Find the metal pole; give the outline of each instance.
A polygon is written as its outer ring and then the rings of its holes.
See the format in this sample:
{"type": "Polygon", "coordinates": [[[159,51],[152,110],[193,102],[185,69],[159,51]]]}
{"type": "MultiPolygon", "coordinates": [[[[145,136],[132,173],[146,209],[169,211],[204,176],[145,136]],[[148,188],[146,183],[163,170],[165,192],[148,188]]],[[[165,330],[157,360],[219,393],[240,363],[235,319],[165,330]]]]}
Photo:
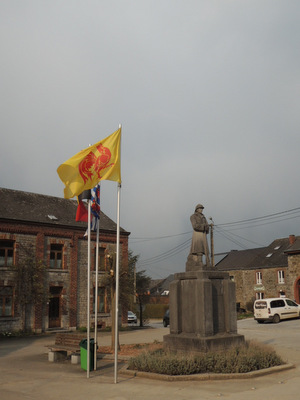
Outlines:
{"type": "Polygon", "coordinates": [[[117,383],[117,374],[118,352],[118,316],[119,312],[118,308],[119,302],[119,270],[120,248],[120,196],[121,184],[118,184],[117,207],[117,232],[116,255],[116,280],[115,303],[115,348],[114,361],[115,365],[114,372],[114,383],[117,383]]]}
{"type": "Polygon", "coordinates": [[[100,217],[97,222],[97,229],[96,250],[96,266],[95,287],[95,324],[94,345],[94,370],[98,369],[97,368],[97,332],[98,312],[98,279],[99,259],[99,233],[100,217]]]}
{"type": "Polygon", "coordinates": [[[91,238],[91,200],[88,200],[88,263],[87,284],[87,378],[89,378],[90,374],[90,260],[91,238]]]}

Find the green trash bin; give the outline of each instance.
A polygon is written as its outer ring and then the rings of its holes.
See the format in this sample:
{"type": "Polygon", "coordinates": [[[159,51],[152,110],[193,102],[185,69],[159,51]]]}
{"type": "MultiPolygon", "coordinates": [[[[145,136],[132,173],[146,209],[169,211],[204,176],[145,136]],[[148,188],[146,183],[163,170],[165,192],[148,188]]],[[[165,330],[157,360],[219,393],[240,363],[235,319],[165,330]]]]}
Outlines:
{"type": "MultiPolygon", "coordinates": [[[[82,339],[79,344],[80,348],[81,368],[87,371],[87,350],[88,340],[86,339],[82,339]]],[[[90,367],[90,371],[94,370],[94,345],[95,347],[94,339],[90,339],[90,358],[89,363],[90,367]]]]}

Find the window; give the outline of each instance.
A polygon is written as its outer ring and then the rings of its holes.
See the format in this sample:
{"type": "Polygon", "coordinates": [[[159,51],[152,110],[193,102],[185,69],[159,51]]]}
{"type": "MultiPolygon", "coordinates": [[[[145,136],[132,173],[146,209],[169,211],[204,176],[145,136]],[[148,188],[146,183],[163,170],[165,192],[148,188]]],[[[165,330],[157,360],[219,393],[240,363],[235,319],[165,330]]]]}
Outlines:
{"type": "Polygon", "coordinates": [[[260,272],[256,272],[256,284],[262,284],[262,273],[260,272]]]}
{"type": "Polygon", "coordinates": [[[280,308],[285,307],[285,303],[284,300],[274,300],[270,302],[271,309],[272,308],[280,308]]]}
{"type": "Polygon", "coordinates": [[[14,245],[14,241],[10,240],[1,240],[0,243],[0,266],[11,266],[13,265],[14,245]]]}
{"type": "Polygon", "coordinates": [[[298,304],[297,304],[291,300],[287,299],[286,298],[286,303],[289,305],[287,306],[296,307],[298,308],[298,304]]]}
{"type": "Polygon", "coordinates": [[[284,276],[284,272],[285,271],[281,270],[279,271],[278,272],[278,283],[280,284],[284,284],[285,282],[284,276]]]}
{"type": "MultiPolygon", "coordinates": [[[[265,301],[256,301],[254,305],[255,309],[266,309],[267,307],[267,302],[265,301]]],[[[264,294],[262,293],[256,293],[259,294],[264,294]]]]}
{"type": "Polygon", "coordinates": [[[48,218],[51,220],[57,220],[57,217],[53,215],[48,215],[48,218]]]}
{"type": "MultiPolygon", "coordinates": [[[[105,261],[105,248],[101,247],[99,247],[98,260],[98,267],[99,271],[104,271],[106,270],[105,261]]],[[[96,248],[95,250],[95,270],[96,268],[96,248]]]]}
{"type": "Polygon", "coordinates": [[[262,292],[257,292],[256,295],[256,300],[260,300],[264,298],[264,293],[262,292]]]}
{"type": "Polygon", "coordinates": [[[0,287],[0,317],[7,316],[12,316],[13,314],[13,288],[9,286],[2,286],[4,287],[0,287]]]}
{"type": "Polygon", "coordinates": [[[51,244],[50,253],[50,268],[55,269],[60,269],[62,268],[63,250],[63,245],[61,244],[51,244]]]}
{"type": "MultiPolygon", "coordinates": [[[[106,294],[106,290],[105,287],[99,287],[98,290],[98,296],[97,307],[98,313],[102,313],[109,312],[108,310],[109,308],[107,302],[106,294]]],[[[93,296],[93,312],[95,312],[95,289],[94,287],[93,296]]]]}

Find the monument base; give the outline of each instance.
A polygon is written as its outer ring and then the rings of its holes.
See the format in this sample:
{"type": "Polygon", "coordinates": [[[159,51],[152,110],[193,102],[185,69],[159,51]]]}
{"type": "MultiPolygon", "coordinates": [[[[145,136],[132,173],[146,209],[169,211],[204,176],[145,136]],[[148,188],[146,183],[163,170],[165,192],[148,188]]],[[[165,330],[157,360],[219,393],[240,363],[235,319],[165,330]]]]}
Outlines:
{"type": "MultiPolygon", "coordinates": [[[[237,323],[235,285],[231,280],[228,273],[223,272],[208,268],[198,264],[199,269],[175,274],[174,280],[170,285],[169,303],[170,315],[170,334],[164,337],[164,348],[174,351],[179,351],[187,353],[205,353],[211,351],[219,351],[228,349],[233,346],[239,345],[244,343],[244,336],[237,334],[237,323]]],[[[192,257],[190,257],[189,262],[191,266],[192,257]]]]}
{"type": "Polygon", "coordinates": [[[201,354],[206,353],[210,351],[220,351],[228,349],[233,346],[240,345],[244,344],[244,336],[237,334],[218,334],[213,336],[207,337],[198,337],[192,334],[171,334],[163,336],[163,340],[164,348],[168,350],[176,352],[176,351],[188,353],[201,354]]]}

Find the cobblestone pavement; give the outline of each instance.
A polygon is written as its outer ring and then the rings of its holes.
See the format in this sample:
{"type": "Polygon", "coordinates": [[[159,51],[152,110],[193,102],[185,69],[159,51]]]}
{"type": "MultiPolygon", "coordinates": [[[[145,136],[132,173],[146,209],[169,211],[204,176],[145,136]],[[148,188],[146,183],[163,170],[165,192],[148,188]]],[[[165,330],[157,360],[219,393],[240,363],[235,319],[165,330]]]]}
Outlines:
{"type": "MultiPolygon", "coordinates": [[[[272,345],[283,358],[294,364],[296,368],[287,371],[250,379],[234,380],[170,382],[124,376],[118,373],[118,383],[114,383],[114,364],[112,360],[98,360],[97,371],[92,371],[88,380],[80,365],[74,365],[67,361],[52,363],[48,362],[47,350],[45,346],[54,342],[54,335],[18,339],[12,338],[0,341],[0,392],[2,400],[53,400],[63,396],[64,400],[94,399],[117,400],[141,399],[146,400],[156,398],[182,400],[217,399],[248,400],[252,399],[275,400],[290,400],[299,398],[300,386],[300,320],[285,321],[278,324],[257,324],[253,319],[238,321],[238,333],[245,335],[245,339],[254,339],[272,345]]],[[[150,328],[128,332],[120,332],[120,344],[137,343],[150,343],[156,340],[161,341],[164,335],[170,331],[166,328],[150,328]]],[[[106,333],[100,333],[98,339],[99,345],[106,345],[110,343],[110,335],[106,333]]],[[[120,360],[119,369],[125,364],[120,360]]]]}

